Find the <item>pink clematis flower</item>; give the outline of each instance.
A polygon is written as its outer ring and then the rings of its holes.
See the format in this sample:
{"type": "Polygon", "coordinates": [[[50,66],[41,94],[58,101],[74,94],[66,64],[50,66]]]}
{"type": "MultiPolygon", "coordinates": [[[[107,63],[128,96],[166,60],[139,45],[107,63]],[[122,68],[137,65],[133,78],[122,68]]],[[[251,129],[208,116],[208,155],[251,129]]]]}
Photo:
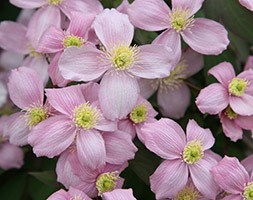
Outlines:
{"type": "Polygon", "coordinates": [[[155,153],[164,159],[165,159],[150,178],[151,189],[156,195],[156,199],[161,200],[159,199],[171,198],[175,197],[181,189],[182,190],[186,185],[190,174],[190,176],[195,186],[206,198],[215,199],[218,192],[218,188],[213,179],[210,171],[212,167],[217,164],[217,157],[210,149],[214,143],[214,138],[210,130],[201,128],[194,120],[189,120],[186,131],[186,137],[183,130],[177,123],[169,119],[163,118],[157,122],[144,125],[141,131],[143,135],[145,146],[151,151],[155,153]]]}
{"type": "Polygon", "coordinates": [[[37,72],[29,68],[22,67],[13,70],[9,78],[8,89],[10,98],[14,104],[22,110],[22,112],[16,113],[10,116],[9,128],[6,133],[9,137],[10,142],[16,145],[26,145],[28,142],[28,135],[31,130],[41,122],[46,119],[50,117],[52,109],[46,103],[44,106],[44,90],[43,83],[39,76],[37,72]]]}
{"type": "Polygon", "coordinates": [[[75,46],[80,47],[85,44],[87,44],[88,36],[88,32],[90,28],[95,16],[91,14],[87,15],[88,14],[83,14],[79,12],[72,12],[70,19],[70,23],[67,30],[65,31],[55,26],[51,26],[45,31],[40,40],[39,47],[38,45],[37,51],[43,53],[56,53],[49,66],[49,75],[54,85],[59,85],[57,86],[63,87],[67,85],[70,81],[64,79],[59,72],[58,62],[64,50],[65,49],[71,46],[75,46]]]}
{"type": "Polygon", "coordinates": [[[73,186],[78,189],[79,189],[84,192],[90,197],[93,198],[98,196],[102,196],[105,193],[122,187],[125,180],[118,175],[128,166],[127,162],[122,165],[116,165],[106,164],[97,168],[93,170],[84,166],[82,166],[78,158],[76,157],[72,157],[71,164],[72,169],[74,174],[80,178],[80,182],[76,185],[73,186]]]}
{"type": "Polygon", "coordinates": [[[62,189],[61,189],[58,191],[54,193],[49,197],[48,196],[47,200],[91,200],[86,194],[81,191],[76,189],[72,187],[71,186],[68,192],[67,192],[62,189]]]}
{"type": "Polygon", "coordinates": [[[102,79],[99,93],[99,97],[102,111],[107,118],[113,120],[124,118],[135,107],[139,94],[139,87],[135,77],[152,78],[159,78],[167,76],[171,70],[171,59],[169,55],[172,52],[167,48],[161,45],[144,45],[139,47],[130,45],[132,41],[134,33],[134,28],[131,24],[127,15],[120,13],[114,9],[105,9],[102,13],[97,16],[93,25],[96,34],[104,46],[103,50],[99,50],[94,47],[85,46],[80,48],[72,47],[66,49],[59,61],[59,67],[63,77],[68,80],[81,81],[89,81],[94,80],[100,77],[105,73],[102,79]],[[132,98],[128,98],[130,94],[132,98]]]}
{"type": "Polygon", "coordinates": [[[223,199],[247,200],[251,200],[253,196],[252,197],[253,191],[253,173],[249,174],[242,165],[237,158],[233,158],[225,156],[218,164],[218,165],[212,168],[212,172],[214,179],[219,186],[226,192],[229,194],[223,199]]]}
{"type": "Polygon", "coordinates": [[[133,109],[129,114],[127,118],[123,119],[118,122],[118,129],[129,133],[131,134],[133,140],[136,135],[136,132],[141,142],[142,140],[141,135],[139,134],[142,127],[145,123],[151,123],[157,121],[155,118],[155,117],[158,113],[156,112],[152,106],[147,100],[140,96],[139,97],[137,103],[133,109]]]}
{"type": "Polygon", "coordinates": [[[216,83],[212,84],[205,88],[201,90],[199,95],[196,100],[196,104],[199,109],[202,113],[217,114],[221,112],[229,106],[231,107],[234,112],[240,115],[247,116],[253,115],[253,108],[252,104],[253,100],[253,70],[248,70],[241,73],[237,76],[235,76],[234,68],[231,64],[226,62],[223,62],[218,65],[210,69],[208,73],[214,76],[220,83],[216,83]]]}
{"type": "Polygon", "coordinates": [[[140,89],[141,95],[147,99],[150,98],[158,89],[157,98],[157,102],[160,110],[163,116],[178,119],[184,116],[186,110],[190,103],[191,94],[189,88],[184,81],[189,77],[201,70],[204,64],[203,61],[203,57],[189,48],[184,53],[183,51],[182,57],[177,66],[173,69],[168,77],[160,79],[149,80],[147,79],[139,79],[140,89]]]}
{"type": "Polygon", "coordinates": [[[128,8],[128,14],[132,23],[137,27],[149,31],[159,31],[167,29],[156,39],[172,48],[176,52],[176,56],[180,58],[181,50],[181,43],[180,34],[185,42],[194,50],[202,54],[211,55],[217,55],[226,49],[229,43],[227,32],[222,25],[212,20],[204,18],[194,18],[194,14],[200,9],[204,0],[172,0],[172,11],[163,0],[135,0],[128,8]]]}
{"type": "Polygon", "coordinates": [[[130,137],[127,138],[128,135],[121,132],[117,132],[117,123],[108,120],[104,117],[99,105],[98,101],[92,101],[92,98],[96,99],[93,94],[97,91],[96,87],[88,91],[86,85],[77,85],[59,89],[46,89],[46,95],[49,102],[60,114],[52,117],[35,127],[29,137],[29,142],[33,148],[34,153],[38,156],[46,156],[51,158],[60,154],[74,143],[76,147],[77,154],[82,164],[94,169],[102,165],[107,161],[111,163],[118,162],[122,162],[122,158],[127,160],[133,158],[137,149],[133,144],[130,137]],[[114,144],[118,143],[122,145],[123,148],[119,151],[114,151],[119,148],[114,148],[114,144]],[[121,152],[122,152],[124,152],[121,157],[114,156],[121,152]],[[103,133],[99,131],[109,132],[107,133],[103,133]]]}
{"type": "Polygon", "coordinates": [[[253,11],[253,4],[252,0],[239,0],[240,4],[247,8],[248,9],[252,11],[253,11]]]}

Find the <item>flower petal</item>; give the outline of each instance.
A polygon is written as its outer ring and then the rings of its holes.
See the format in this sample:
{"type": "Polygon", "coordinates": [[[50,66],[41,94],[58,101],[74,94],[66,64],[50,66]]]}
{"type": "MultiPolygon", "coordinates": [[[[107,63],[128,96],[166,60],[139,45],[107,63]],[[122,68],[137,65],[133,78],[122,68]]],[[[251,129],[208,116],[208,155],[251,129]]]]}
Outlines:
{"type": "Polygon", "coordinates": [[[106,152],[105,143],[103,138],[99,132],[94,130],[81,130],[77,135],[76,143],[77,147],[77,152],[78,158],[81,164],[86,166],[94,170],[106,163],[105,162],[106,156],[106,152]]]}
{"type": "Polygon", "coordinates": [[[9,70],[8,71],[12,69],[20,67],[22,62],[24,58],[24,55],[19,53],[17,53],[10,51],[2,51],[0,55],[0,63],[1,67],[5,70],[9,70]]]}
{"type": "Polygon", "coordinates": [[[252,104],[253,100],[253,96],[249,95],[245,93],[243,96],[239,97],[234,96],[230,95],[229,98],[230,105],[233,111],[240,115],[248,116],[253,115],[253,108],[252,104]]]}
{"type": "Polygon", "coordinates": [[[169,19],[169,13],[170,15],[171,11],[167,4],[162,0],[135,0],[128,8],[128,14],[132,23],[135,25],[133,26],[149,31],[159,31],[165,29],[169,27],[169,20],[167,22],[166,19],[169,19]]]}
{"type": "Polygon", "coordinates": [[[108,10],[110,9],[105,9],[102,13],[97,16],[93,24],[96,34],[102,43],[106,48],[106,49],[110,51],[113,47],[116,47],[120,45],[124,45],[128,46],[131,44],[134,34],[134,28],[132,24],[131,24],[127,15],[118,12],[118,11],[114,9],[108,10]]]}
{"type": "Polygon", "coordinates": [[[42,0],[24,0],[26,1],[22,0],[10,0],[10,3],[20,8],[29,9],[37,8],[41,7],[46,4],[46,1],[42,0]]]}
{"type": "Polygon", "coordinates": [[[189,31],[188,29],[182,33],[182,36],[186,43],[194,50],[202,54],[209,55],[217,55],[223,52],[227,47],[229,43],[228,36],[227,37],[228,34],[224,27],[220,24],[212,20],[207,19],[203,18],[196,18],[194,24],[189,31]]]}
{"type": "Polygon", "coordinates": [[[249,180],[249,176],[247,172],[243,166],[240,163],[238,159],[233,157],[233,158],[225,156],[216,166],[212,168],[212,172],[214,179],[219,186],[224,190],[232,194],[240,194],[243,192],[245,184],[247,184],[249,180]]]}
{"type": "Polygon", "coordinates": [[[163,161],[160,165],[156,170],[153,175],[150,176],[151,190],[156,194],[156,198],[157,200],[174,197],[186,184],[188,180],[188,171],[187,166],[185,163],[178,159],[179,160],[169,160],[163,161]]]}
{"type": "Polygon", "coordinates": [[[159,86],[159,81],[157,80],[144,79],[140,78],[139,80],[138,78],[138,82],[140,87],[140,92],[141,96],[147,99],[148,99],[155,93],[159,86]]]}
{"type": "Polygon", "coordinates": [[[152,45],[143,45],[139,47],[140,51],[140,54],[136,62],[135,62],[133,67],[129,69],[130,72],[136,76],[143,78],[147,78],[152,79],[157,78],[161,78],[169,76],[170,72],[173,68],[172,63],[172,58],[174,55],[172,57],[172,50],[164,46],[160,45],[150,44],[152,45]]]}
{"type": "Polygon", "coordinates": [[[47,89],[45,90],[46,92],[47,99],[49,102],[51,106],[52,106],[58,111],[66,115],[71,116],[72,116],[73,112],[74,109],[80,105],[86,102],[82,94],[81,88],[80,85],[74,85],[76,86],[71,86],[59,89],[47,89]]]}
{"type": "Polygon", "coordinates": [[[1,81],[0,84],[0,108],[6,103],[8,94],[7,89],[3,83],[1,81]]]}
{"type": "Polygon", "coordinates": [[[50,158],[54,158],[52,157],[57,156],[60,154],[65,150],[74,142],[75,134],[75,128],[71,123],[70,119],[67,117],[62,115],[58,115],[58,116],[51,117],[43,121],[32,129],[31,133],[29,135],[28,141],[31,146],[33,147],[33,152],[38,156],[36,157],[42,156],[46,156],[50,158]]]}
{"type": "Polygon", "coordinates": [[[226,88],[228,88],[229,83],[234,77],[235,79],[235,72],[233,67],[231,63],[227,62],[222,62],[209,70],[208,73],[212,75],[226,88]]]}
{"type": "Polygon", "coordinates": [[[228,95],[229,97],[228,92],[221,84],[215,83],[214,83],[201,90],[196,100],[196,104],[199,110],[204,114],[204,113],[208,113],[213,115],[217,114],[223,110],[228,106],[228,100],[229,102],[228,95]]]}
{"type": "Polygon", "coordinates": [[[204,1],[205,0],[189,0],[185,1],[179,0],[172,0],[172,5],[173,11],[175,8],[175,10],[179,9],[188,10],[190,13],[189,17],[193,15],[201,8],[204,1]]]}
{"type": "Polygon", "coordinates": [[[54,193],[47,198],[47,200],[57,200],[55,199],[62,200],[67,200],[72,197],[65,191],[66,190],[61,189],[60,190],[54,193]]]}
{"type": "Polygon", "coordinates": [[[181,158],[181,154],[183,151],[185,144],[186,144],[184,131],[182,129],[177,123],[172,120],[164,118],[163,118],[158,121],[154,123],[147,123],[142,127],[141,132],[142,133],[145,145],[148,149],[164,159],[172,160],[174,159],[181,158]]]}
{"type": "Polygon", "coordinates": [[[76,47],[70,47],[65,50],[60,59],[58,63],[59,65],[59,69],[63,77],[68,80],[79,81],[90,81],[94,80],[98,78],[107,70],[109,66],[104,65],[102,61],[101,63],[101,58],[103,55],[102,51],[99,50],[91,46],[90,46],[85,45],[80,48],[76,47]]]}
{"type": "Polygon", "coordinates": [[[239,0],[240,4],[247,8],[248,9],[252,11],[253,11],[253,2],[250,0],[239,0]]]}
{"type": "Polygon", "coordinates": [[[0,47],[6,50],[12,51],[17,53],[26,54],[29,52],[28,49],[28,41],[26,37],[27,28],[23,25],[15,22],[9,21],[2,21],[0,25],[0,47]]]}
{"type": "Polygon", "coordinates": [[[103,200],[135,200],[137,199],[133,196],[133,192],[132,189],[116,189],[111,192],[107,192],[103,194],[103,200]]]}
{"type": "Polygon", "coordinates": [[[71,186],[68,193],[72,196],[71,197],[75,198],[78,197],[82,199],[83,200],[91,200],[85,193],[72,187],[71,186]]]}
{"type": "Polygon", "coordinates": [[[253,171],[253,164],[252,166],[253,160],[253,154],[249,156],[248,157],[241,161],[241,163],[247,171],[249,174],[253,171]]]}
{"type": "Polygon", "coordinates": [[[253,130],[253,122],[252,124],[253,120],[253,115],[251,116],[243,116],[239,115],[234,121],[237,125],[243,129],[249,130],[253,130]]]}
{"type": "Polygon", "coordinates": [[[188,124],[187,125],[186,132],[187,138],[187,142],[194,141],[192,140],[197,140],[201,141],[201,143],[204,151],[205,150],[209,149],[214,145],[215,141],[215,138],[214,138],[210,129],[204,129],[199,126],[196,122],[195,120],[189,120],[188,124]]]}
{"type": "Polygon", "coordinates": [[[104,116],[111,120],[121,119],[127,116],[132,110],[136,104],[139,94],[139,86],[136,80],[128,74],[124,72],[119,71],[119,72],[110,71],[106,73],[101,81],[100,86],[99,95],[100,105],[103,112],[104,116]],[[131,98],[128,97],[131,96],[131,98]],[[128,99],[127,101],[125,100],[128,99]]]}
{"type": "Polygon", "coordinates": [[[10,97],[14,104],[18,106],[19,108],[24,109],[35,105],[39,105],[39,106],[43,104],[44,93],[44,89],[43,84],[38,75],[34,70],[24,67],[20,67],[20,68],[12,70],[12,72],[9,78],[8,88],[9,90],[10,97]]]}
{"type": "Polygon", "coordinates": [[[106,162],[112,164],[119,165],[124,163],[128,161],[129,160],[133,159],[137,150],[137,149],[133,143],[130,135],[122,131],[114,131],[116,132],[102,134],[105,141],[106,153],[106,162]]]}
{"type": "Polygon", "coordinates": [[[177,88],[174,89],[172,88],[165,89],[159,88],[157,96],[157,101],[159,108],[163,116],[171,118],[178,119],[184,116],[186,110],[190,104],[190,100],[191,96],[189,88],[184,84],[183,84],[177,88]]]}

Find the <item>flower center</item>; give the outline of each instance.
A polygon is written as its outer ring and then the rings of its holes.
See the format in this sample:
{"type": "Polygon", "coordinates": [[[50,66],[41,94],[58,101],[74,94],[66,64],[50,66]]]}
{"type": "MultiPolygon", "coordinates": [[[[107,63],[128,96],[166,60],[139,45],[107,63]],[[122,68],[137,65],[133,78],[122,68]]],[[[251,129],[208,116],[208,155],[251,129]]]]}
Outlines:
{"type": "Polygon", "coordinates": [[[40,107],[34,107],[27,109],[27,111],[25,115],[26,124],[30,127],[36,126],[37,125],[41,122],[48,118],[49,116],[48,110],[43,106],[38,106],[40,107]]]}
{"type": "Polygon", "coordinates": [[[169,90],[167,89],[173,90],[178,89],[182,84],[186,78],[186,77],[183,73],[186,69],[188,67],[184,60],[182,60],[175,68],[170,74],[168,77],[160,79],[160,88],[163,90],[169,90]]]}
{"type": "Polygon", "coordinates": [[[64,48],[71,47],[69,46],[74,46],[81,47],[84,43],[85,42],[83,38],[73,35],[68,35],[68,37],[67,35],[63,41],[63,44],[64,48]]]}
{"type": "Polygon", "coordinates": [[[117,46],[112,49],[109,54],[110,54],[110,59],[112,62],[114,67],[118,70],[124,70],[129,68],[134,62],[136,58],[137,53],[138,55],[138,50],[136,46],[130,47],[126,45],[120,45],[122,46],[117,46]]]}
{"type": "Polygon", "coordinates": [[[182,32],[181,31],[186,29],[187,28],[191,28],[194,22],[194,16],[190,17],[190,12],[187,8],[187,10],[181,9],[183,8],[173,9],[170,15],[170,23],[172,28],[178,32],[182,32]]]}
{"type": "Polygon", "coordinates": [[[200,198],[201,197],[199,192],[195,190],[197,189],[194,188],[194,186],[187,186],[181,190],[173,200],[196,200],[200,198]]]}
{"type": "Polygon", "coordinates": [[[41,53],[37,52],[36,51],[33,47],[29,46],[28,50],[29,48],[29,55],[32,57],[38,57],[42,54],[41,53]]]}
{"type": "Polygon", "coordinates": [[[231,120],[233,120],[237,118],[238,116],[238,114],[234,112],[230,106],[228,106],[225,110],[224,114],[231,120]]]}
{"type": "Polygon", "coordinates": [[[228,86],[229,92],[229,93],[235,96],[243,96],[245,89],[246,89],[249,82],[246,80],[239,78],[233,78],[231,82],[229,84],[229,88],[228,86]]]}
{"type": "Polygon", "coordinates": [[[77,127],[82,128],[87,130],[92,129],[96,126],[98,121],[100,117],[100,113],[97,109],[93,107],[87,102],[87,103],[81,105],[74,109],[74,123],[75,123],[77,127]]]}
{"type": "Polygon", "coordinates": [[[102,174],[98,176],[96,183],[96,187],[99,192],[99,195],[103,194],[101,193],[112,191],[116,186],[118,178],[118,172],[109,172],[105,173],[102,173],[102,174]]]}
{"type": "Polygon", "coordinates": [[[51,5],[57,5],[61,4],[63,0],[48,0],[48,3],[51,5]]]}
{"type": "Polygon", "coordinates": [[[202,146],[200,141],[198,140],[195,140],[188,142],[184,149],[183,154],[183,160],[188,164],[193,164],[199,161],[204,155],[202,146]]]}
{"type": "Polygon", "coordinates": [[[245,200],[253,200],[253,182],[249,183],[248,184],[244,189],[244,191],[243,196],[245,200]]]}
{"type": "Polygon", "coordinates": [[[132,111],[130,114],[130,118],[132,122],[133,121],[135,123],[141,123],[145,121],[146,121],[147,117],[148,111],[147,107],[143,104],[136,106],[132,111]]]}

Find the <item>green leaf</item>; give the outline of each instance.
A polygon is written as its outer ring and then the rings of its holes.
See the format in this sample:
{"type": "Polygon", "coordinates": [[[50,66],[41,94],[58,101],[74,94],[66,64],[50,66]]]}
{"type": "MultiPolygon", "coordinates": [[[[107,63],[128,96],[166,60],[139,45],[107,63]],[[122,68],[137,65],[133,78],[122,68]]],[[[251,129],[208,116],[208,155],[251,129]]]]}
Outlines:
{"type": "Polygon", "coordinates": [[[33,172],[27,173],[30,175],[34,177],[43,183],[50,186],[55,186],[57,185],[56,176],[55,172],[53,171],[45,171],[41,172],[33,172]]]}

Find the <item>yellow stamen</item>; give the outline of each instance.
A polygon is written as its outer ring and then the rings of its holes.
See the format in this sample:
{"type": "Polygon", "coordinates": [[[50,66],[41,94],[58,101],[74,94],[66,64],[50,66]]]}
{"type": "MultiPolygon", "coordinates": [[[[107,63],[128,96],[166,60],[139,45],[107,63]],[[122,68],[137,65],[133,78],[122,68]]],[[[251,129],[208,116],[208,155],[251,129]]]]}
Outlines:
{"type": "Polygon", "coordinates": [[[224,114],[231,120],[233,120],[237,118],[238,116],[238,114],[234,112],[230,106],[228,106],[225,110],[224,114]]]}
{"type": "Polygon", "coordinates": [[[188,164],[194,164],[200,160],[204,155],[203,150],[203,148],[200,141],[198,140],[194,140],[189,142],[188,142],[184,149],[183,154],[183,160],[188,164]]]}
{"type": "Polygon", "coordinates": [[[231,82],[229,84],[229,88],[228,86],[229,92],[230,94],[236,96],[243,96],[244,93],[249,83],[248,81],[240,78],[233,78],[231,82]]]}
{"type": "Polygon", "coordinates": [[[69,46],[74,46],[81,47],[85,42],[86,41],[82,38],[74,35],[68,35],[68,37],[67,35],[63,41],[63,44],[64,48],[71,47],[69,46]]]}
{"type": "Polygon", "coordinates": [[[36,126],[37,125],[41,122],[48,118],[49,116],[48,109],[43,106],[35,106],[33,107],[32,107],[28,109],[27,110],[26,114],[25,115],[26,124],[30,127],[36,126]]]}
{"type": "Polygon", "coordinates": [[[99,192],[99,195],[101,195],[105,192],[107,192],[111,191],[116,187],[118,178],[119,178],[118,176],[118,172],[108,172],[106,173],[102,173],[102,174],[98,176],[96,183],[96,187],[99,192]]]}
{"type": "Polygon", "coordinates": [[[200,198],[201,197],[200,193],[196,190],[194,186],[187,186],[181,190],[173,200],[196,200],[200,198]]]}
{"type": "Polygon", "coordinates": [[[135,123],[141,123],[146,121],[148,112],[148,108],[143,104],[139,104],[141,105],[138,105],[134,108],[130,114],[130,118],[132,122],[133,121],[135,123]]]}
{"type": "Polygon", "coordinates": [[[246,187],[245,186],[243,196],[245,200],[253,200],[253,182],[249,183],[248,183],[246,187]]]}
{"type": "Polygon", "coordinates": [[[52,5],[57,5],[61,4],[63,0],[48,0],[48,3],[52,5]]]}

